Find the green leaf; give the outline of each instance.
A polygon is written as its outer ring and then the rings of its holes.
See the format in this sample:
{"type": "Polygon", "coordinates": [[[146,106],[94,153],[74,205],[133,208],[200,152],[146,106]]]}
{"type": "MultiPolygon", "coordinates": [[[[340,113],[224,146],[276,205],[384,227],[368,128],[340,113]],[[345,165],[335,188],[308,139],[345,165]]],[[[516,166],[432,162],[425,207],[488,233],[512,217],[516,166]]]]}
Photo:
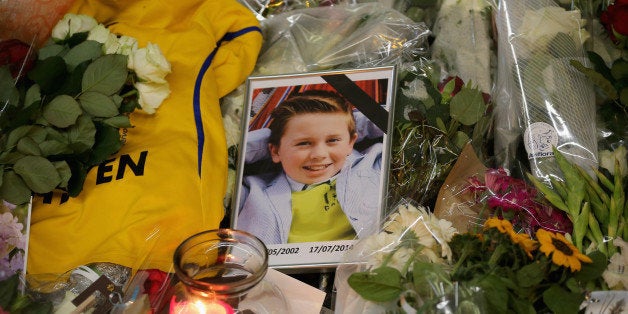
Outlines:
{"type": "Polygon", "coordinates": [[[4,171],[2,179],[2,184],[0,187],[0,197],[10,203],[18,205],[23,204],[29,202],[32,194],[31,189],[27,185],[22,178],[13,171],[4,171]]]}
{"type": "Polygon", "coordinates": [[[62,85],[56,94],[79,95],[82,91],[82,82],[84,73],[91,62],[92,61],[86,61],[79,64],[66,76],[65,75],[64,81],[62,85]]]}
{"type": "Polygon", "coordinates": [[[622,88],[619,95],[620,103],[624,105],[624,106],[628,106],[628,87],[623,87],[625,88],[622,88]]]}
{"type": "Polygon", "coordinates": [[[587,51],[587,55],[589,60],[593,66],[594,70],[602,74],[605,79],[612,80],[612,73],[611,75],[610,69],[607,65],[605,60],[598,54],[593,51],[587,51]]]}
{"type": "Polygon", "coordinates": [[[43,110],[43,117],[54,126],[61,128],[65,128],[74,124],[82,113],[82,111],[78,102],[68,95],[59,95],[53,99],[50,103],[45,106],[43,110]]]}
{"type": "Polygon", "coordinates": [[[42,93],[47,94],[51,94],[58,90],[61,85],[63,84],[64,78],[67,74],[66,64],[62,58],[57,56],[54,56],[37,62],[35,67],[26,75],[40,86],[42,93]]]}
{"type": "Polygon", "coordinates": [[[9,150],[16,146],[19,141],[19,140],[28,135],[35,126],[31,125],[24,125],[26,126],[21,126],[11,131],[8,136],[6,141],[5,148],[9,150]]]}
{"type": "Polygon", "coordinates": [[[38,59],[41,60],[47,59],[47,58],[55,56],[63,56],[67,51],[68,50],[66,46],[55,44],[49,44],[51,45],[46,45],[38,50],[38,59]]]}
{"type": "Polygon", "coordinates": [[[65,188],[68,186],[68,183],[71,178],[72,174],[71,170],[67,162],[65,161],[58,161],[52,163],[59,174],[61,178],[61,182],[58,187],[65,188]]]}
{"type": "Polygon", "coordinates": [[[580,271],[574,273],[574,278],[582,282],[586,282],[594,280],[599,279],[602,274],[607,268],[607,257],[602,252],[598,251],[594,251],[586,256],[591,257],[592,263],[583,263],[580,271]]]}
{"type": "Polygon", "coordinates": [[[540,283],[544,278],[544,273],[540,263],[531,263],[524,266],[519,269],[516,273],[516,279],[518,284],[522,287],[532,287],[540,283]]]}
{"type": "Polygon", "coordinates": [[[11,165],[15,163],[18,160],[25,156],[24,154],[16,151],[12,151],[10,152],[5,152],[0,155],[0,164],[7,164],[11,165]]]}
{"type": "Polygon", "coordinates": [[[512,295],[511,296],[512,307],[515,313],[524,314],[536,314],[537,312],[531,302],[524,299],[518,298],[512,295]]]}
{"type": "Polygon", "coordinates": [[[497,276],[491,274],[483,278],[477,283],[483,291],[484,289],[484,296],[489,307],[487,310],[487,313],[508,313],[508,290],[504,282],[497,276]]]}
{"type": "Polygon", "coordinates": [[[86,61],[95,59],[103,55],[102,48],[102,44],[98,42],[90,40],[87,40],[75,46],[67,52],[63,58],[65,61],[70,72],[79,64],[86,61]]]}
{"type": "Polygon", "coordinates": [[[543,183],[535,177],[530,173],[526,173],[527,178],[531,181],[537,190],[541,191],[546,199],[554,206],[568,214],[570,214],[570,210],[565,203],[562,197],[549,187],[543,183]]]}
{"type": "Polygon", "coordinates": [[[70,168],[72,173],[72,177],[68,183],[68,193],[70,197],[75,197],[79,195],[82,190],[87,174],[89,167],[82,163],[75,160],[68,160],[68,164],[70,168]]]}
{"type": "Polygon", "coordinates": [[[611,82],[598,72],[592,69],[586,67],[576,60],[570,60],[570,64],[576,68],[576,69],[584,74],[597,86],[611,99],[616,99],[618,96],[617,92],[613,86],[611,82]]]}
{"type": "Polygon", "coordinates": [[[386,302],[396,300],[403,290],[401,283],[401,273],[396,269],[389,267],[382,267],[371,270],[370,272],[358,272],[351,274],[348,280],[349,286],[361,296],[367,300],[378,302],[386,302]]]}
{"type": "Polygon", "coordinates": [[[18,142],[17,147],[18,152],[20,152],[26,155],[34,155],[39,156],[42,154],[38,144],[33,138],[29,137],[24,137],[18,142]]]}
{"type": "Polygon", "coordinates": [[[106,95],[111,95],[119,91],[125,82],[128,74],[127,65],[128,57],[124,55],[112,54],[108,54],[97,59],[88,66],[83,76],[82,85],[82,91],[85,92],[90,91],[99,92],[106,95]]]}
{"type": "Polygon", "coordinates": [[[447,273],[442,266],[443,265],[427,262],[415,261],[413,267],[412,274],[414,286],[421,295],[429,295],[432,290],[431,285],[435,283],[445,283],[451,285],[451,281],[447,273]]]}
{"type": "Polygon", "coordinates": [[[447,128],[446,128],[445,124],[449,123],[451,117],[449,112],[450,110],[450,104],[438,104],[428,108],[426,111],[426,117],[430,125],[436,126],[440,129],[445,133],[447,132],[447,128]]]}
{"type": "Polygon", "coordinates": [[[107,125],[117,128],[128,128],[132,127],[132,125],[128,116],[124,115],[119,115],[114,117],[103,120],[102,122],[107,125]]]}
{"type": "Polygon", "coordinates": [[[118,109],[120,108],[122,103],[124,99],[119,94],[115,94],[111,96],[111,98],[114,102],[116,106],[118,109]]]}
{"type": "Polygon", "coordinates": [[[48,156],[55,155],[68,154],[73,153],[67,143],[54,140],[47,140],[39,144],[39,147],[41,151],[42,156],[48,156]]]}
{"type": "Polygon", "coordinates": [[[437,0],[412,0],[408,2],[412,5],[410,6],[416,6],[420,7],[425,8],[431,7],[437,4],[437,0]]]}
{"type": "Polygon", "coordinates": [[[118,151],[122,147],[123,143],[120,137],[119,129],[106,125],[101,125],[97,125],[96,139],[96,143],[91,151],[90,159],[89,160],[89,164],[94,165],[99,164],[104,161],[110,158],[110,156],[118,151]]]}
{"type": "Polygon", "coordinates": [[[62,182],[58,172],[52,163],[44,157],[38,156],[26,156],[16,162],[13,169],[19,175],[20,175],[31,190],[37,193],[46,193],[51,191],[62,182]]]}
{"type": "Polygon", "coordinates": [[[71,36],[60,43],[66,43],[71,47],[73,47],[81,43],[86,40],[89,35],[89,32],[85,31],[87,32],[81,32],[75,33],[71,36]]]}
{"type": "MultiPolygon", "coordinates": [[[[141,107],[136,99],[130,99],[132,100],[123,101],[120,106],[119,109],[120,113],[130,113],[134,111],[136,109],[141,108],[141,107]]],[[[404,115],[401,115],[398,117],[402,117],[404,115]]]]}
{"type": "Polygon", "coordinates": [[[52,127],[44,127],[45,132],[46,130],[47,135],[47,139],[51,140],[55,140],[60,142],[67,143],[67,137],[62,133],[58,130],[52,127]]]}
{"type": "Polygon", "coordinates": [[[118,108],[113,100],[108,96],[98,92],[86,92],[79,96],[79,102],[84,111],[91,115],[95,117],[111,118],[119,114],[118,108]]]}
{"type": "Polygon", "coordinates": [[[19,106],[19,92],[15,85],[14,80],[8,67],[0,67],[0,105],[4,106],[7,103],[12,106],[19,106]]]}
{"type": "Polygon", "coordinates": [[[15,274],[10,277],[0,282],[0,307],[4,309],[9,309],[11,302],[16,296],[18,291],[18,287],[19,281],[18,274],[15,274]]]}
{"type": "Polygon", "coordinates": [[[572,215],[576,216],[580,210],[582,201],[584,200],[585,194],[585,189],[586,181],[577,170],[575,165],[565,158],[563,154],[555,147],[553,149],[555,159],[564,176],[565,185],[567,189],[569,196],[566,202],[567,207],[572,215]]]}
{"type": "Polygon", "coordinates": [[[486,110],[486,106],[484,102],[484,99],[480,90],[476,88],[470,88],[465,85],[452,99],[450,103],[450,113],[452,118],[460,122],[461,124],[469,126],[473,125],[479,121],[484,115],[486,110]]]}
{"type": "Polygon", "coordinates": [[[468,135],[465,133],[461,131],[456,131],[456,132],[453,137],[453,142],[460,151],[462,150],[464,146],[468,143],[470,139],[468,135]]]}
{"type": "Polygon", "coordinates": [[[27,135],[29,138],[33,139],[36,143],[40,143],[44,141],[45,140],[47,136],[47,132],[46,131],[43,127],[38,125],[34,125],[34,126],[27,135]]]}
{"type": "Polygon", "coordinates": [[[96,139],[95,140],[96,132],[96,128],[93,122],[88,116],[82,116],[77,119],[77,123],[68,129],[66,134],[68,143],[72,150],[76,153],[81,153],[86,151],[94,146],[96,139]]]}
{"type": "Polygon", "coordinates": [[[41,101],[41,93],[39,85],[35,84],[34,84],[27,90],[24,101],[24,108],[26,108],[32,106],[32,105],[41,101]]]}
{"type": "Polygon", "coordinates": [[[456,80],[454,77],[453,79],[449,80],[443,87],[441,94],[442,95],[441,102],[441,103],[445,103],[449,101],[451,97],[451,95],[455,88],[456,80]]]}
{"type": "Polygon", "coordinates": [[[558,285],[554,284],[543,292],[543,300],[550,310],[557,314],[567,314],[578,313],[580,304],[584,301],[584,294],[578,293],[573,293],[568,291],[564,289],[558,285]]]}
{"type": "Polygon", "coordinates": [[[613,77],[617,80],[619,80],[628,77],[628,62],[620,58],[616,60],[615,60],[611,67],[611,73],[613,77]]]}

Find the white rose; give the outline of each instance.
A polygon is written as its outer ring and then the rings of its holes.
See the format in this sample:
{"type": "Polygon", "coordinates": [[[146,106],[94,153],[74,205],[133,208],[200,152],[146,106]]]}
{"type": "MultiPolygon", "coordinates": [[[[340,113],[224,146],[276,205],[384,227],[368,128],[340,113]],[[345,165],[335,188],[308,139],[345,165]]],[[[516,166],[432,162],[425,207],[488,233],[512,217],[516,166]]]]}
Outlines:
{"type": "Polygon", "coordinates": [[[108,28],[101,24],[99,24],[90,30],[87,39],[90,40],[96,41],[100,43],[105,43],[110,39],[110,35],[112,35],[108,28]]]}
{"type": "Polygon", "coordinates": [[[576,43],[583,43],[591,35],[583,28],[586,22],[581,16],[580,11],[576,10],[570,10],[568,11],[561,7],[549,6],[534,10],[526,10],[520,30],[521,35],[520,38],[524,40],[532,47],[538,49],[546,49],[550,41],[559,33],[569,34],[576,43]]]}
{"type": "Polygon", "coordinates": [[[165,83],[165,76],[172,71],[170,64],[162,53],[157,45],[148,43],[147,47],[138,49],[129,56],[129,69],[134,70],[137,75],[141,80],[150,82],[161,83],[165,83]]]}
{"type": "Polygon", "coordinates": [[[124,35],[119,38],[118,39],[118,43],[119,45],[117,50],[116,53],[125,55],[129,56],[135,52],[138,48],[138,44],[137,39],[133,38],[134,37],[124,36],[124,35]]]}
{"type": "Polygon", "coordinates": [[[135,88],[138,90],[139,96],[138,101],[143,111],[149,114],[153,114],[165,99],[169,96],[170,92],[169,86],[167,82],[161,83],[145,83],[139,82],[135,84],[135,88]]]}
{"type": "MultiPolygon", "coordinates": [[[[104,48],[106,54],[120,54],[124,55],[129,56],[137,49],[137,40],[131,37],[125,36],[118,37],[112,34],[110,40],[105,43],[104,48]]],[[[131,58],[128,58],[128,62],[131,63],[131,58]]]]}
{"type": "Polygon", "coordinates": [[[56,40],[63,40],[68,38],[77,33],[88,32],[98,25],[97,21],[92,17],[85,15],[79,15],[68,13],[55,26],[52,31],[52,38],[56,40]]]}
{"type": "Polygon", "coordinates": [[[101,24],[96,25],[89,33],[87,39],[90,40],[96,41],[103,44],[103,52],[106,54],[111,54],[115,53],[118,49],[119,45],[118,43],[118,39],[116,35],[111,33],[108,28],[101,24]]]}

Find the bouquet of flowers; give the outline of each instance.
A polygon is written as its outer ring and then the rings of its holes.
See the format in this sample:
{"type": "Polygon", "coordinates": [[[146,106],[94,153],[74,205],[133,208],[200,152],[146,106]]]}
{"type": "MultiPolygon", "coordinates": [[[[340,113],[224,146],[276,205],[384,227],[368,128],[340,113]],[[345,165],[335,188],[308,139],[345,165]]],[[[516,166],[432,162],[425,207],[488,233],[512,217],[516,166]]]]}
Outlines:
{"type": "Polygon", "coordinates": [[[578,164],[592,174],[589,169],[597,165],[597,143],[595,125],[590,119],[595,115],[594,85],[581,73],[571,66],[571,60],[586,61],[584,42],[589,35],[585,27],[585,20],[580,10],[568,10],[557,5],[554,1],[540,0],[522,2],[505,0],[495,15],[499,41],[497,81],[497,90],[494,94],[496,105],[495,152],[500,166],[522,175],[528,171],[545,183],[550,184],[550,177],[563,178],[551,148],[557,147],[570,161],[578,164]]]}
{"type": "Polygon", "coordinates": [[[398,89],[395,107],[395,117],[389,181],[389,203],[395,204],[405,197],[423,204],[434,204],[437,193],[465,145],[470,142],[481,159],[488,157],[488,148],[490,141],[492,116],[490,96],[469,83],[464,83],[460,77],[446,77],[442,79],[443,73],[437,63],[425,60],[410,64],[406,64],[399,76],[398,89]]]}
{"type": "Polygon", "coordinates": [[[526,313],[535,312],[576,313],[583,302],[588,289],[596,286],[606,265],[605,257],[597,252],[586,255],[579,251],[563,234],[539,228],[532,234],[517,232],[509,220],[491,217],[477,230],[458,234],[449,221],[437,218],[420,206],[402,203],[394,211],[378,234],[359,241],[348,255],[348,263],[339,266],[336,276],[336,284],[338,289],[337,310],[349,312],[461,313],[503,313],[507,312],[526,313]]]}
{"type": "Polygon", "coordinates": [[[30,295],[24,294],[24,266],[28,235],[29,202],[33,193],[48,193],[55,189],[63,189],[71,196],[77,196],[81,191],[87,170],[104,161],[124,145],[123,129],[132,127],[130,114],[140,108],[144,114],[153,114],[171,92],[166,77],[172,69],[157,45],[149,44],[141,49],[135,38],[115,35],[92,17],[84,15],[66,14],[52,30],[51,39],[39,50],[15,39],[0,41],[0,183],[0,198],[3,202],[0,219],[0,311],[47,313],[52,311],[52,302],[34,302],[30,295]]]}
{"type": "Polygon", "coordinates": [[[566,213],[551,206],[537,189],[520,179],[509,176],[506,170],[500,169],[487,169],[482,179],[476,176],[468,178],[468,185],[464,192],[473,194],[474,201],[484,207],[485,215],[495,216],[509,220],[521,232],[532,235],[540,228],[563,234],[572,232],[573,226],[566,213]]]}
{"type": "Polygon", "coordinates": [[[619,170],[624,178],[628,173],[626,150],[628,133],[628,127],[625,122],[628,117],[628,62],[627,58],[628,36],[628,7],[628,1],[616,1],[607,7],[604,1],[580,1],[579,5],[590,10],[589,14],[592,22],[589,26],[591,37],[587,43],[587,55],[590,65],[586,66],[577,60],[571,60],[571,64],[586,76],[596,86],[597,112],[597,122],[600,166],[613,174],[615,168],[615,159],[619,160],[619,170]]]}
{"type": "Polygon", "coordinates": [[[152,115],[171,91],[165,77],[170,71],[170,65],[157,46],[150,43],[145,47],[139,48],[136,38],[114,35],[104,26],[90,16],[68,14],[52,29],[52,40],[38,51],[17,40],[0,42],[0,103],[2,107],[0,118],[0,166],[2,173],[0,184],[0,198],[14,204],[26,203],[33,193],[47,193],[57,188],[66,190],[70,196],[76,196],[80,193],[88,169],[100,163],[119,150],[124,143],[120,129],[132,127],[129,116],[136,108],[152,115]]]}

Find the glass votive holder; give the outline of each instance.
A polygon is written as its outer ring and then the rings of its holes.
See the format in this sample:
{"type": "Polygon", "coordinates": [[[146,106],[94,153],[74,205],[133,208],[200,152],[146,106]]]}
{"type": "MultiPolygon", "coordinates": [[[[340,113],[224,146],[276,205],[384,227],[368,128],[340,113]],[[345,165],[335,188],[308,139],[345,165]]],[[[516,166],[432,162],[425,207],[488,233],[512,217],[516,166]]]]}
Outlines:
{"type": "Polygon", "coordinates": [[[174,267],[176,276],[179,282],[175,285],[174,292],[170,302],[170,313],[289,313],[288,305],[280,290],[272,283],[264,280],[268,267],[268,260],[267,249],[263,242],[256,237],[246,232],[232,229],[217,229],[202,232],[189,237],[178,246],[174,254],[174,267]]]}

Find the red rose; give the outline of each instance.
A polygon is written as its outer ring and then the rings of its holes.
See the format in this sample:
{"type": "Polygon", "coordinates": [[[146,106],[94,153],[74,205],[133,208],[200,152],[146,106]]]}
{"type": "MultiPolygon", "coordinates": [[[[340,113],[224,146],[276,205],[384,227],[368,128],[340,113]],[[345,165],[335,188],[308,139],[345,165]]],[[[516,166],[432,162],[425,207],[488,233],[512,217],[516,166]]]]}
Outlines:
{"type": "MultiPolygon", "coordinates": [[[[445,79],[439,83],[437,85],[438,90],[442,93],[446,84],[450,82],[453,79],[455,79],[455,83],[454,88],[451,93],[450,96],[452,97],[456,95],[462,88],[464,86],[464,82],[461,78],[457,76],[453,77],[450,76],[445,79]]],[[[487,104],[490,102],[491,98],[489,94],[482,92],[482,96],[485,104],[487,104]]]]}
{"type": "Polygon", "coordinates": [[[16,39],[9,39],[11,40],[0,41],[0,67],[7,65],[13,77],[16,78],[23,76],[34,66],[35,60],[35,53],[28,44],[16,39]]]}
{"type": "Polygon", "coordinates": [[[628,0],[618,0],[612,5],[608,6],[607,10],[601,13],[600,17],[600,21],[604,26],[610,38],[613,42],[617,44],[621,42],[624,36],[628,36],[628,0]],[[620,38],[616,37],[620,36],[620,38]]]}
{"type": "Polygon", "coordinates": [[[453,79],[455,79],[455,83],[454,88],[449,96],[453,96],[452,97],[458,93],[461,89],[464,84],[463,80],[459,77],[457,76],[453,77],[449,76],[438,84],[437,86],[438,90],[442,93],[444,89],[445,86],[453,79]]]}

